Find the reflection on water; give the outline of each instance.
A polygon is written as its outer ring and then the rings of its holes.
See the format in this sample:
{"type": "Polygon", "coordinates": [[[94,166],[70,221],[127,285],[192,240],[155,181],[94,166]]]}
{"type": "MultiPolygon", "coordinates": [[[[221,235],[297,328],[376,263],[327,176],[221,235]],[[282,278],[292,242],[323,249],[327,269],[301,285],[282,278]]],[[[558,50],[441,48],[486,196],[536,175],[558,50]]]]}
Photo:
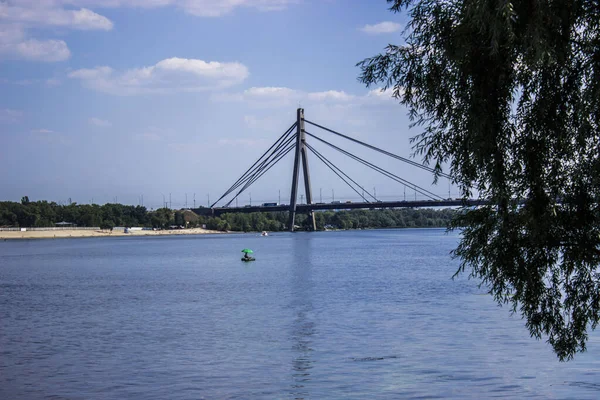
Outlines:
{"type": "Polygon", "coordinates": [[[311,235],[302,235],[301,239],[294,241],[293,247],[294,257],[299,261],[292,266],[291,279],[291,308],[296,315],[292,325],[291,340],[294,357],[292,363],[292,378],[291,393],[295,399],[301,400],[310,398],[307,386],[310,380],[310,371],[313,367],[313,361],[310,354],[313,350],[311,338],[315,332],[315,324],[310,318],[309,314],[313,311],[312,296],[312,284],[310,255],[311,249],[311,235]]]}

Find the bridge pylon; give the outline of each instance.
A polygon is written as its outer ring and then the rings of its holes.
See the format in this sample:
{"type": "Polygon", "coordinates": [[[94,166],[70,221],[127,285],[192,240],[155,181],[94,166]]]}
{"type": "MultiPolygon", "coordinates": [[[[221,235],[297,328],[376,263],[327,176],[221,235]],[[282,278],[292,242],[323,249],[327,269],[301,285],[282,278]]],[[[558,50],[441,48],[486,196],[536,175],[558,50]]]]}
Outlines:
{"type": "MultiPolygon", "coordinates": [[[[302,163],[306,200],[308,205],[312,204],[312,193],[311,188],[307,154],[306,139],[304,124],[304,109],[298,107],[297,112],[296,139],[295,156],[293,170],[291,192],[289,214],[289,230],[293,232],[294,230],[296,211],[297,198],[300,163],[302,163]]],[[[316,224],[314,212],[310,210],[308,215],[310,219],[312,230],[316,232],[316,224]]]]}

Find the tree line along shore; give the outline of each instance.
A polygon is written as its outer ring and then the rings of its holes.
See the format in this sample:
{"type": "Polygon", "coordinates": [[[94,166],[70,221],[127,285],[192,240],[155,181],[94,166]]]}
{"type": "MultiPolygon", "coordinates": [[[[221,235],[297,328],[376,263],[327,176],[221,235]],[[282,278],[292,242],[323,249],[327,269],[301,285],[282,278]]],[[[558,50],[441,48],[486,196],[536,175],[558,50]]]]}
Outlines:
{"type": "MultiPolygon", "coordinates": [[[[174,210],[163,208],[151,211],[142,206],[136,206],[113,203],[101,205],[93,204],[78,204],[60,205],[54,202],[42,201],[29,201],[26,197],[20,202],[0,202],[0,227],[7,228],[55,227],[57,223],[68,223],[81,227],[96,227],[109,230],[116,226],[127,227],[142,227],[159,229],[182,228],[204,228],[208,230],[245,232],[254,231],[287,231],[288,212],[266,212],[226,214],[216,217],[209,217],[195,214],[192,210],[174,210]]],[[[350,210],[314,212],[318,230],[335,229],[406,228],[447,227],[458,211],[450,209],[435,210],[431,209],[387,209],[383,210],[350,210]]],[[[295,222],[300,229],[309,229],[309,219],[306,215],[298,214],[295,222]]]]}

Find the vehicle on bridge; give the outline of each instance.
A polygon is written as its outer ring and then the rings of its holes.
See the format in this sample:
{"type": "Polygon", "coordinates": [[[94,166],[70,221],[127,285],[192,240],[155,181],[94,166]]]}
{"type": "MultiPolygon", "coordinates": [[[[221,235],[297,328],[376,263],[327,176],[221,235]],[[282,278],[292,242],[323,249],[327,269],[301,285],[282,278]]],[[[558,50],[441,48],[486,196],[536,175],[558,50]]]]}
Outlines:
{"type": "Polygon", "coordinates": [[[264,203],[261,205],[262,207],[279,206],[279,203],[273,202],[271,203],[264,203]]]}

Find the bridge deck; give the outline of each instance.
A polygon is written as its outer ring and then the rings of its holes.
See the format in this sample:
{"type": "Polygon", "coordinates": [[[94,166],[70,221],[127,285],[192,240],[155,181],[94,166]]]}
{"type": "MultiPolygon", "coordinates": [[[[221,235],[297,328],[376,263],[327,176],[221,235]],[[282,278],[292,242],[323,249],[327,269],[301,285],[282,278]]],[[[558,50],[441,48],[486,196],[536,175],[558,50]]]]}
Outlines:
{"type": "MultiPolygon", "coordinates": [[[[299,204],[295,207],[297,212],[305,212],[321,210],[338,210],[361,209],[405,208],[453,207],[466,206],[476,206],[488,204],[485,200],[470,199],[460,200],[449,200],[431,201],[382,201],[378,202],[334,203],[299,204]]],[[[217,216],[227,213],[277,212],[289,211],[289,205],[282,204],[277,206],[256,206],[234,207],[200,208],[192,210],[198,215],[217,216]]]]}

